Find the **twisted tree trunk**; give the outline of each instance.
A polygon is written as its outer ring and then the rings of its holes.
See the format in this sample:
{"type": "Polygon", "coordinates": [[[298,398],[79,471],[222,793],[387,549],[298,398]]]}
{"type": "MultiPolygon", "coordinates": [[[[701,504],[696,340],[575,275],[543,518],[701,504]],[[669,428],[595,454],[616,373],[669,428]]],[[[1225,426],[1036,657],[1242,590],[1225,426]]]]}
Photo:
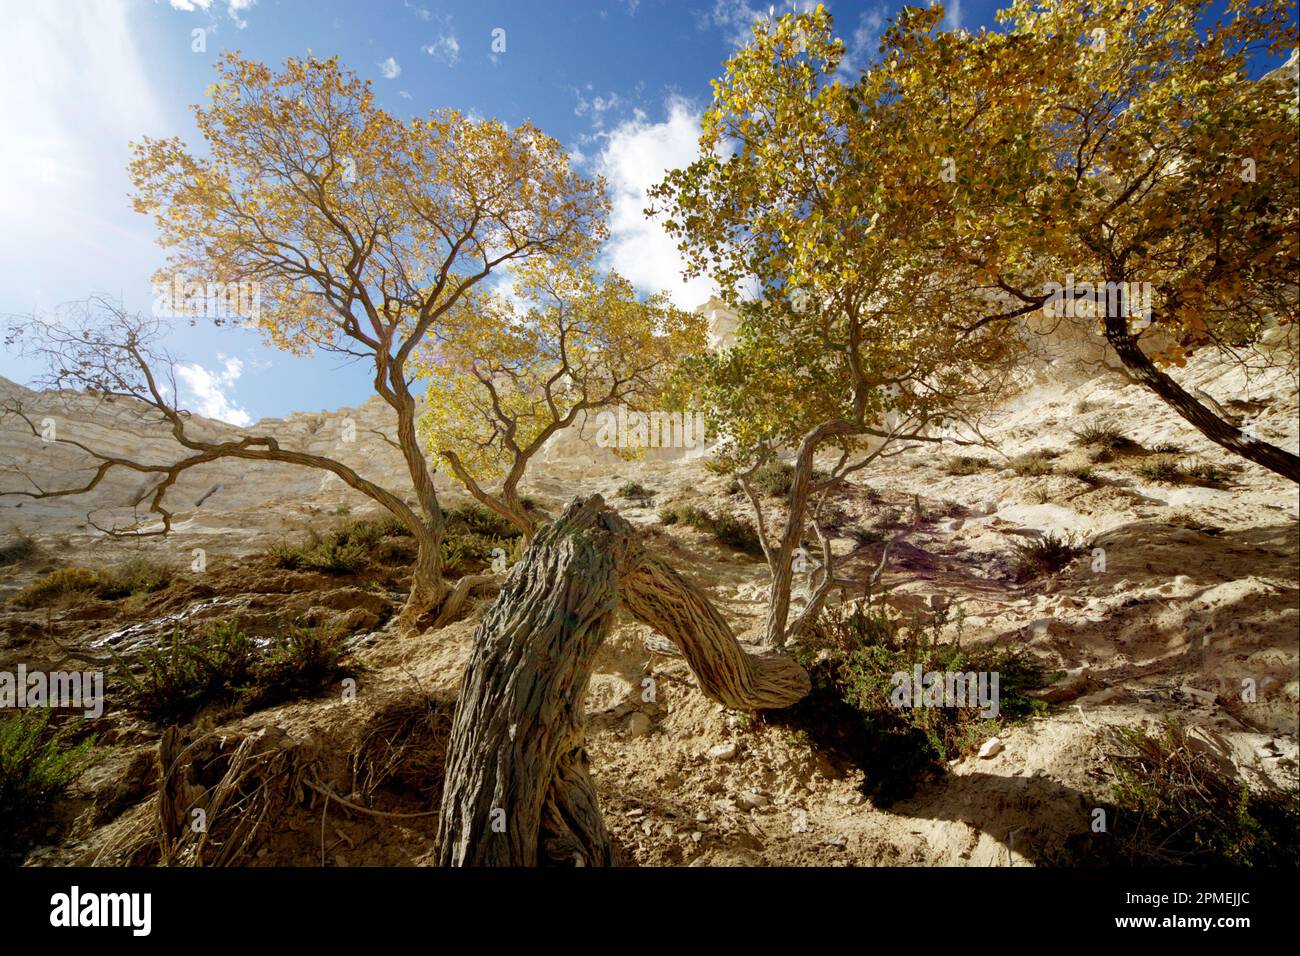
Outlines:
{"type": "Polygon", "coordinates": [[[809,692],[809,677],[794,661],[778,655],[750,656],[737,644],[728,626],[700,591],[660,561],[646,554],[633,528],[597,496],[575,500],[557,522],[544,528],[511,572],[503,590],[481,623],[460,693],[450,739],[439,824],[438,857],[440,865],[611,865],[614,856],[587,767],[583,706],[595,653],[613,622],[621,598],[634,616],[661,631],[680,648],[708,696],[734,708],[788,707],[809,692]]]}

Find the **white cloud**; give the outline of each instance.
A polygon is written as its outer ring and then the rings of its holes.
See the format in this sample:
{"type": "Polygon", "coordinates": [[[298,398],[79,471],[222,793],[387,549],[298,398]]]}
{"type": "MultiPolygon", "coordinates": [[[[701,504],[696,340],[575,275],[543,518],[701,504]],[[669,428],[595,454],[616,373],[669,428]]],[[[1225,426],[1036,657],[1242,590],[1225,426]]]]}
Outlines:
{"type": "Polygon", "coordinates": [[[725,41],[734,48],[746,47],[752,39],[752,26],[756,20],[768,18],[770,9],[774,8],[777,16],[787,12],[801,12],[813,10],[822,0],[788,0],[784,3],[752,3],[747,0],[715,0],[713,8],[698,18],[698,26],[702,29],[716,28],[722,30],[725,41]]]}
{"type": "MultiPolygon", "coordinates": [[[[249,22],[241,15],[256,4],[258,0],[224,0],[228,16],[233,21],[238,29],[245,29],[249,22]]],[[[213,5],[213,0],[169,0],[171,7],[179,11],[188,13],[200,11],[209,12],[213,5]]]]}
{"type": "Polygon", "coordinates": [[[249,9],[256,4],[257,0],[228,0],[227,12],[229,17],[234,21],[238,29],[245,29],[249,23],[240,14],[249,9]]]}
{"type": "Polygon", "coordinates": [[[148,12],[133,4],[116,0],[87,0],[71,16],[58,4],[22,4],[6,16],[0,39],[0,130],[4,130],[4,147],[0,151],[0,205],[5,226],[0,235],[0,308],[32,309],[99,292],[123,293],[128,302],[150,301],[147,281],[124,289],[121,282],[148,275],[158,258],[149,221],[129,210],[128,142],[175,132],[156,94],[161,88],[147,72],[134,20],[148,12]]]}
{"type": "Polygon", "coordinates": [[[876,55],[887,18],[887,13],[884,5],[878,5],[862,12],[852,35],[847,38],[845,56],[841,61],[839,69],[850,80],[856,79],[859,71],[876,55]]]}
{"type": "MultiPolygon", "coordinates": [[[[577,101],[575,105],[574,114],[578,116],[589,116],[594,128],[599,129],[604,127],[605,114],[617,109],[621,103],[620,97],[612,91],[606,96],[596,95],[588,99],[582,90],[575,90],[577,101]]],[[[589,83],[586,90],[590,92],[592,88],[589,83]]]]}
{"type": "Polygon", "coordinates": [[[422,52],[444,62],[449,66],[453,66],[458,62],[460,53],[460,44],[454,32],[449,32],[439,36],[435,42],[421,47],[422,52]]]}
{"type": "Polygon", "coordinates": [[[424,21],[428,21],[432,19],[432,13],[427,9],[408,2],[404,2],[404,6],[412,11],[416,17],[424,21]]]}
{"type": "Polygon", "coordinates": [[[640,291],[648,293],[666,289],[679,307],[692,309],[706,302],[716,289],[710,279],[682,280],[683,263],[673,239],[663,230],[659,221],[645,217],[646,191],[661,180],[668,170],[688,165],[697,155],[701,115],[682,99],[668,100],[666,121],[652,124],[641,113],[615,127],[607,135],[606,144],[595,161],[596,171],[607,179],[611,198],[610,239],[606,246],[603,265],[630,279],[640,291]]]}
{"type": "Polygon", "coordinates": [[[224,364],[220,370],[210,371],[195,363],[178,365],[176,369],[181,384],[193,397],[193,411],[205,417],[229,423],[240,427],[247,426],[252,420],[247,411],[236,405],[227,393],[242,375],[243,364],[240,359],[218,354],[217,359],[224,364]]]}
{"type": "Polygon", "coordinates": [[[382,76],[386,79],[394,79],[401,74],[401,68],[394,57],[390,56],[378,64],[382,76]]]}

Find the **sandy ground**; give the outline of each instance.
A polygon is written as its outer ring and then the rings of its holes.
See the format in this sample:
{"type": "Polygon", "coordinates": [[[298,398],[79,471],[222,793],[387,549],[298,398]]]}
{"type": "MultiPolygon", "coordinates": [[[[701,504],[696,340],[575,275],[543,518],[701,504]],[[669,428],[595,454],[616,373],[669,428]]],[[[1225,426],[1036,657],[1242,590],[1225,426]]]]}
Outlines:
{"type": "MultiPolygon", "coordinates": [[[[916,449],[871,469],[835,495],[830,525],[842,572],[865,579],[880,551],[855,533],[882,526],[920,494],[925,520],[894,551],[883,583],[897,608],[922,612],[939,602],[961,610],[961,640],[1029,647],[1051,671],[1067,671],[1067,689],[1048,715],[1012,726],[993,758],[965,757],[886,810],[863,798],[874,768],[847,764],[800,730],[726,710],[702,696],[683,662],[647,653],[644,626],[621,619],[599,654],[587,699],[591,763],[605,815],[624,862],[646,865],[1033,865],[1089,826],[1090,810],[1104,800],[1106,777],[1095,731],[1108,724],[1150,724],[1172,714],[1216,736],[1244,772],[1295,783],[1300,659],[1298,505],[1295,486],[1221,452],[1143,390],[1111,372],[1033,386],[1006,409],[989,433],[996,449],[916,449]],[[1078,536],[1091,550],[1059,575],[1017,585],[1008,571],[1013,542],[1048,532],[1078,536]],[[1177,443],[1181,460],[1213,462],[1231,472],[1222,487],[1147,484],[1132,469],[1161,443],[1177,443]],[[1070,431],[1102,419],[1119,423],[1137,446],[1106,461],[1089,463],[1070,431]],[[1062,475],[1020,477],[1004,466],[1008,457],[1042,448],[1059,452],[1058,464],[1087,464],[1102,481],[1095,486],[1062,475]],[[958,453],[985,456],[991,466],[968,475],[950,475],[946,459],[958,453]],[[1258,688],[1254,703],[1240,699],[1244,680],[1258,688]],[[646,677],[654,678],[655,700],[641,699],[646,677]]],[[[0,597],[62,563],[105,566],[139,552],[178,559],[204,548],[208,568],[151,599],[28,611],[0,605],[0,668],[52,666],[62,645],[89,648],[134,624],[140,640],[170,628],[168,615],[297,617],[343,622],[359,635],[357,656],[365,665],[356,701],[304,701],[211,726],[224,734],[274,728],[327,754],[336,785],[347,790],[347,759],[391,702],[427,694],[450,706],[481,610],[441,631],[403,637],[380,627],[402,582],[342,582],[327,577],[270,571],[260,555],[271,542],[344,520],[334,512],[363,506],[342,487],[292,486],[280,498],[187,511],[172,538],[131,546],[101,539],[72,505],[42,511],[38,522],[7,506],[0,520],[35,536],[37,555],[0,570],[0,597]]],[[[553,509],[577,493],[599,492],[653,536],[656,549],[706,588],[740,635],[759,626],[767,568],[690,528],[657,525],[657,508],[678,501],[746,514],[746,502],[696,463],[640,462],[593,469],[553,465],[533,476],[528,492],[553,509]],[[622,502],[615,491],[632,478],[654,490],[651,503],[622,502]]],[[[156,732],[112,706],[99,725],[110,755],[82,778],[28,863],[47,864],[93,859],[140,810],[150,787],[156,732]]],[[[310,865],[406,864],[428,861],[434,817],[378,818],[322,807],[309,795],[283,819],[255,862],[310,865]]],[[[1209,365],[1187,372],[1203,385],[1263,402],[1262,436],[1296,448],[1296,382],[1286,376],[1236,382],[1209,365]]],[[[375,806],[403,814],[427,811],[435,788],[386,787],[375,806]]]]}

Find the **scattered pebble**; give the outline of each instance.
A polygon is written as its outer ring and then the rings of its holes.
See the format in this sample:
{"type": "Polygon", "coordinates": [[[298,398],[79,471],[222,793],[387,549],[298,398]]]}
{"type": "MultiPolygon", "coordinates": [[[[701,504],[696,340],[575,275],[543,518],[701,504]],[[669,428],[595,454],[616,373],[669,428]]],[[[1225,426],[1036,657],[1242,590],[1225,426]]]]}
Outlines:
{"type": "Polygon", "coordinates": [[[722,761],[728,761],[733,759],[738,755],[739,749],[738,744],[733,741],[714,746],[707,751],[707,755],[710,759],[722,761]]]}
{"type": "Polygon", "coordinates": [[[639,711],[632,713],[628,718],[625,724],[625,733],[630,737],[639,737],[644,736],[650,732],[653,727],[653,723],[649,716],[639,711]]]}

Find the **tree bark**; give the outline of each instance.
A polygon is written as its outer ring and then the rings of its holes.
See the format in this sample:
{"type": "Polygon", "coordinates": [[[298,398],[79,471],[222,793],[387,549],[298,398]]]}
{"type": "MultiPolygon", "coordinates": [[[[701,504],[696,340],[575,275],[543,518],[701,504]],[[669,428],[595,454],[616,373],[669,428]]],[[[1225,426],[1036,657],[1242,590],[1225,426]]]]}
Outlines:
{"type": "Polygon", "coordinates": [[[1300,457],[1265,441],[1250,437],[1220,417],[1184,389],[1171,377],[1160,370],[1142,350],[1135,337],[1129,332],[1127,319],[1118,309],[1115,314],[1106,314],[1105,331],[1107,340],[1123,363],[1140,383],[1150,389],[1175,411],[1213,442],[1244,458],[1294,482],[1300,483],[1300,457]]]}
{"type": "Polygon", "coordinates": [[[449,744],[437,850],[439,865],[611,865],[614,855],[589,774],[585,747],[584,702],[595,653],[611,627],[621,599],[633,615],[661,631],[680,648],[708,696],[732,707],[763,708],[790,706],[808,692],[809,677],[793,660],[775,655],[751,657],[740,648],[727,625],[700,590],[644,551],[634,529],[598,496],[575,500],[556,522],[543,528],[517,565],[476,633],[474,649],[460,692],[449,744]]]}

